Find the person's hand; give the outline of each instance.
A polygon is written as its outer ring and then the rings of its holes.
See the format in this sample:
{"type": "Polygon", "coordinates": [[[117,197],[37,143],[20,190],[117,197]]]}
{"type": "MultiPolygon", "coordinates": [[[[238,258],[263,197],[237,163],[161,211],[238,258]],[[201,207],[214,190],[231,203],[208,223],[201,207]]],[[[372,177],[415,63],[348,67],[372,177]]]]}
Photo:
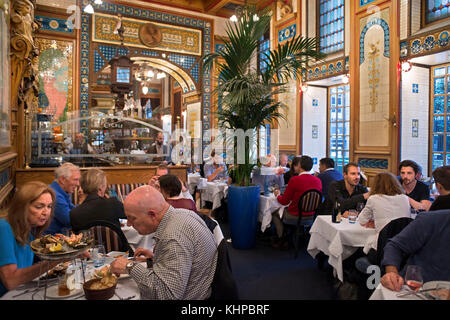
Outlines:
{"type": "Polygon", "coordinates": [[[374,229],[375,227],[374,221],[372,220],[371,220],[363,226],[367,227],[365,228],[370,228],[374,229]]]}
{"type": "Polygon", "coordinates": [[[370,191],[368,192],[363,194],[364,199],[367,200],[370,196],[370,191]]]}
{"type": "Polygon", "coordinates": [[[224,166],[220,166],[215,170],[217,174],[218,173],[219,173],[225,170],[225,167],[224,166]]]}
{"type": "Polygon", "coordinates": [[[114,274],[118,275],[127,273],[126,266],[128,264],[129,260],[125,257],[120,257],[111,262],[110,267],[111,272],[114,274]]]}
{"type": "Polygon", "coordinates": [[[341,215],[343,216],[341,217],[348,218],[349,212],[348,210],[346,211],[341,215]]]}
{"type": "Polygon", "coordinates": [[[83,251],[79,256],[80,258],[84,258],[89,259],[91,256],[90,252],[87,250],[83,251]]]}
{"type": "Polygon", "coordinates": [[[280,167],[276,169],[276,175],[279,176],[283,175],[285,172],[283,168],[280,167]]]}
{"type": "Polygon", "coordinates": [[[136,260],[144,261],[149,258],[153,258],[154,256],[153,252],[151,250],[143,248],[137,248],[134,253],[134,258],[135,256],[136,260]]]}
{"type": "Polygon", "coordinates": [[[391,290],[396,291],[400,291],[403,285],[404,281],[402,277],[396,272],[387,272],[381,279],[381,284],[385,287],[391,290]]]}

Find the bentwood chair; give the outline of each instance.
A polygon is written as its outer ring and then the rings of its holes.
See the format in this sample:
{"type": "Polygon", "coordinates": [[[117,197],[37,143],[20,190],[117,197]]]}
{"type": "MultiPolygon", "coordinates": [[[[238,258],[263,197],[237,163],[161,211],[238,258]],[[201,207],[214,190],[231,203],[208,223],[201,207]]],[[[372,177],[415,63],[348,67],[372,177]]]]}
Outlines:
{"type": "Polygon", "coordinates": [[[309,189],[303,193],[298,202],[298,206],[299,212],[297,219],[283,219],[283,223],[289,225],[295,225],[294,239],[295,257],[297,259],[299,248],[299,243],[302,237],[300,236],[306,236],[305,228],[311,227],[317,215],[317,210],[322,201],[322,196],[321,192],[315,189],[309,189]],[[314,214],[310,216],[304,216],[303,213],[305,212],[314,212],[314,214]]]}
{"type": "Polygon", "coordinates": [[[108,221],[100,220],[96,220],[98,221],[93,221],[86,225],[81,229],[86,230],[90,230],[94,236],[94,240],[95,244],[103,244],[107,253],[113,251],[128,252],[129,257],[134,255],[134,251],[129,244],[122,230],[115,225],[108,221]]]}

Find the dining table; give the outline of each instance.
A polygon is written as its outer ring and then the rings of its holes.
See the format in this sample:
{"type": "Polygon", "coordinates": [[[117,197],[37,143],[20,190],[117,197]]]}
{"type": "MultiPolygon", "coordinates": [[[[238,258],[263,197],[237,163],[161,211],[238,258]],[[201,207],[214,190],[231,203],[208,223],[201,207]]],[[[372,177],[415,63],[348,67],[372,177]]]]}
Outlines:
{"type": "MultiPolygon", "coordinates": [[[[14,289],[9,291],[2,296],[0,300],[86,300],[82,286],[82,281],[68,296],[58,296],[57,292],[58,282],[58,278],[47,280],[47,283],[43,280],[34,279],[34,280],[19,286],[14,289]]],[[[122,274],[117,281],[115,293],[109,300],[140,300],[140,294],[139,289],[135,281],[128,274],[122,274]]],[[[88,261],[85,266],[84,272],[85,282],[93,278],[94,278],[93,271],[94,269],[92,261],[88,261]]],[[[106,259],[104,265],[108,265],[112,260],[106,259]]],[[[140,263],[146,265],[145,261],[140,263]]]]}
{"type": "Polygon", "coordinates": [[[187,183],[190,194],[194,194],[195,190],[195,189],[198,185],[200,181],[201,177],[200,173],[190,173],[188,174],[187,183]]]}
{"type": "MultiPolygon", "coordinates": [[[[437,283],[441,283],[441,281],[434,281],[430,281],[423,284],[421,290],[414,292],[405,285],[403,285],[400,291],[394,291],[384,287],[380,282],[368,300],[437,300],[438,296],[435,290],[437,283]]],[[[442,281],[443,282],[450,283],[447,281],[442,281]]]]}
{"type": "Polygon", "coordinates": [[[334,269],[335,276],[341,281],[343,281],[343,261],[357,251],[358,248],[363,248],[366,253],[376,238],[377,234],[375,229],[365,227],[360,225],[358,220],[354,223],[350,223],[348,219],[342,218],[341,223],[333,223],[330,215],[318,215],[309,231],[311,236],[307,249],[308,252],[314,259],[319,252],[322,252],[329,257],[328,262],[334,269]]]}
{"type": "Polygon", "coordinates": [[[206,201],[212,202],[212,206],[211,210],[214,210],[220,207],[222,202],[222,199],[227,198],[228,192],[228,184],[223,180],[216,180],[209,182],[204,178],[201,177],[196,189],[200,191],[201,199],[201,208],[205,207],[206,201]]]}
{"type": "Polygon", "coordinates": [[[272,212],[273,214],[277,209],[281,219],[282,217],[282,210],[278,210],[283,207],[287,207],[279,203],[277,199],[273,193],[266,195],[260,195],[258,220],[261,224],[261,232],[263,232],[270,226],[272,219],[272,212]]]}

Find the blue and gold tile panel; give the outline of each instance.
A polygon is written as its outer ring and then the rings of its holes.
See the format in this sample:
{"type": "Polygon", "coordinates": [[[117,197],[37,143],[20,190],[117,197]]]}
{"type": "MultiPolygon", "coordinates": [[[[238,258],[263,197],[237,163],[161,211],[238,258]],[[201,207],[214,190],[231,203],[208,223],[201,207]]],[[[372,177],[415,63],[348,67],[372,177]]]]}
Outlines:
{"type": "Polygon", "coordinates": [[[365,45],[364,43],[365,37],[369,29],[375,25],[377,25],[381,26],[384,31],[384,56],[388,58],[390,57],[390,42],[389,44],[390,37],[389,26],[387,22],[383,19],[376,17],[370,19],[369,20],[366,25],[363,29],[360,36],[360,64],[364,63],[365,57],[364,58],[365,50],[365,45]]]}
{"type": "Polygon", "coordinates": [[[288,40],[295,37],[296,33],[296,25],[295,23],[283,29],[278,32],[278,42],[280,43],[284,41],[288,40]]]}
{"type": "Polygon", "coordinates": [[[362,7],[376,1],[377,0],[359,0],[359,7],[362,7]]]}
{"type": "Polygon", "coordinates": [[[388,160],[386,159],[377,159],[365,158],[361,158],[357,160],[359,165],[360,166],[364,168],[381,169],[388,169],[388,160]]]}
{"type": "Polygon", "coordinates": [[[61,19],[52,17],[40,16],[36,16],[35,19],[41,23],[41,25],[40,29],[55,32],[67,33],[72,34],[73,32],[73,25],[68,23],[69,20],[65,19],[61,19]]]}

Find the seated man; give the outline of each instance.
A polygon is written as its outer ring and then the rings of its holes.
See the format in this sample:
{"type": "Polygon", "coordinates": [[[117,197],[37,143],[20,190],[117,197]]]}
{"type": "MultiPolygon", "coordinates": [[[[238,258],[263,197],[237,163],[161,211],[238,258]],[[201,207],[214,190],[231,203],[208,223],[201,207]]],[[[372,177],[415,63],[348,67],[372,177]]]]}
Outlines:
{"type": "Polygon", "coordinates": [[[289,159],[287,154],[283,153],[280,155],[279,162],[279,166],[285,168],[290,168],[289,159]]]}
{"type": "Polygon", "coordinates": [[[158,132],[157,137],[156,135],[155,141],[151,146],[148,151],[149,154],[156,154],[160,156],[155,156],[152,160],[152,162],[157,163],[162,163],[166,164],[171,161],[168,145],[164,144],[164,136],[163,132],[158,132]]]}
{"type": "Polygon", "coordinates": [[[333,159],[331,158],[322,158],[319,162],[319,169],[320,173],[316,176],[322,181],[323,198],[326,199],[328,194],[328,189],[331,182],[341,180],[343,179],[343,175],[338,171],[334,169],[335,164],[333,159]]]}
{"type": "Polygon", "coordinates": [[[227,168],[224,162],[222,157],[216,154],[212,159],[212,163],[206,163],[204,166],[204,170],[205,178],[207,178],[208,182],[221,179],[228,180],[229,177],[228,174],[227,168]]]}
{"type": "MultiPolygon", "coordinates": [[[[299,211],[298,204],[300,198],[304,192],[311,189],[315,189],[321,192],[322,188],[321,181],[309,173],[313,166],[313,161],[311,157],[307,156],[300,156],[300,174],[291,178],[283,195],[280,195],[280,190],[275,190],[274,194],[277,198],[278,202],[283,205],[290,205],[284,211],[281,219],[277,210],[272,215],[274,224],[277,231],[278,240],[276,241],[275,246],[283,245],[286,240],[283,236],[283,228],[282,219],[298,219],[298,215],[299,211]]],[[[304,212],[302,216],[312,216],[314,212],[304,212]]]]}
{"type": "Polygon", "coordinates": [[[329,186],[327,204],[327,212],[331,212],[331,210],[336,201],[339,202],[341,211],[344,217],[348,217],[348,210],[353,209],[357,209],[357,205],[361,202],[365,204],[366,201],[370,195],[367,188],[359,183],[361,178],[360,175],[360,168],[358,164],[351,162],[344,166],[343,171],[344,180],[335,181],[331,182],[329,186]]]}
{"type": "Polygon", "coordinates": [[[280,167],[281,171],[276,169],[275,166],[276,159],[274,155],[269,155],[260,159],[263,165],[261,168],[257,167],[253,170],[252,181],[253,185],[260,185],[260,193],[266,193],[266,188],[274,187],[278,189],[282,188],[284,185],[284,178],[282,173],[283,171],[280,167]],[[267,169],[271,167],[273,169],[267,169]]]}
{"type": "MultiPolygon", "coordinates": [[[[169,170],[166,164],[161,164],[157,167],[155,175],[150,179],[148,184],[153,187],[159,190],[160,189],[159,184],[159,177],[169,174],[169,170]]],[[[185,184],[180,180],[182,187],[180,195],[177,197],[181,198],[194,200],[193,199],[193,198],[185,184]]]]}
{"type": "Polygon", "coordinates": [[[430,212],[431,211],[446,209],[450,209],[450,166],[443,166],[435,169],[432,174],[438,191],[440,195],[436,199],[432,204],[430,208],[430,212]]]}
{"type": "Polygon", "coordinates": [[[123,274],[128,273],[138,285],[142,299],[161,300],[204,300],[211,296],[211,285],[214,277],[217,261],[217,248],[213,234],[208,228],[202,218],[194,212],[183,209],[175,209],[166,202],[161,193],[151,186],[142,186],[130,193],[124,202],[125,213],[128,219],[128,225],[133,227],[142,235],[153,233],[156,241],[154,252],[140,248],[135,251],[135,258],[143,255],[147,258],[153,258],[153,266],[148,269],[142,265],[123,257],[117,259],[111,263],[111,271],[116,274],[123,274]]]}
{"type": "Polygon", "coordinates": [[[442,281],[450,281],[450,239],[450,210],[441,210],[439,211],[422,213],[396,236],[388,241],[384,249],[384,256],[381,264],[385,269],[385,273],[381,279],[382,285],[391,290],[400,291],[404,282],[402,275],[404,275],[407,265],[417,265],[421,267],[423,280],[425,282],[437,280],[442,281]],[[399,270],[402,258],[408,256],[407,264],[403,270],[399,270]]]}
{"type": "Polygon", "coordinates": [[[417,163],[411,160],[405,160],[400,163],[399,167],[400,175],[400,181],[409,199],[411,207],[418,211],[428,211],[431,205],[430,196],[430,189],[426,184],[421,181],[417,180],[417,174],[419,171],[419,167],[417,163]]]}
{"type": "Polygon", "coordinates": [[[67,161],[55,170],[55,179],[50,186],[55,192],[56,196],[56,202],[54,212],[54,216],[49,227],[45,230],[45,234],[63,233],[65,228],[67,230],[71,229],[70,214],[70,210],[76,206],[72,202],[70,196],[79,185],[80,177],[80,172],[79,167],[67,161]]]}

